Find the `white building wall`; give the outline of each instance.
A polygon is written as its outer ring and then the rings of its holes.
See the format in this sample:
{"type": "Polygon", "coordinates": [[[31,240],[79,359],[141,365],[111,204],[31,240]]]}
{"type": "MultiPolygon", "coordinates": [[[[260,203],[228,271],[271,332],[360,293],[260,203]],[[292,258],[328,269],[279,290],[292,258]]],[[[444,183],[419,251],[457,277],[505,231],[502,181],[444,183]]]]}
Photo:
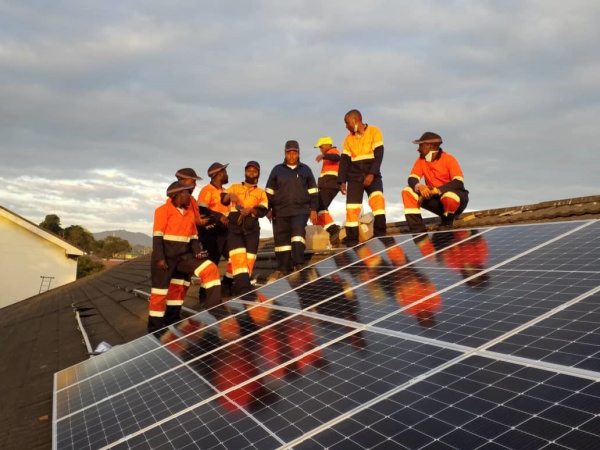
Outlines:
{"type": "Polygon", "coordinates": [[[0,216],[0,308],[1,308],[38,294],[40,289],[41,276],[50,276],[55,278],[51,282],[50,289],[54,288],[76,280],[77,261],[67,257],[65,249],[9,220],[0,216]]]}

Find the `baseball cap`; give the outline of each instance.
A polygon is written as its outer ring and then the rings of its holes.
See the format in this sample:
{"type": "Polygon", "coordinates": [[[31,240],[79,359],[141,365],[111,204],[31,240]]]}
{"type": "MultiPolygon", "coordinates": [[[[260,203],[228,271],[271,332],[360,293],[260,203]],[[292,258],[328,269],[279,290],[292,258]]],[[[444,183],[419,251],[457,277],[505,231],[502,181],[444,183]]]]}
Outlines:
{"type": "Polygon", "coordinates": [[[413,141],[414,144],[429,143],[439,143],[439,144],[443,143],[442,140],[441,136],[435,133],[431,132],[427,132],[423,133],[421,137],[418,139],[413,141]]]}
{"type": "Polygon", "coordinates": [[[300,149],[298,141],[294,140],[288,140],[285,144],[285,151],[300,151],[300,149]]]}
{"type": "Polygon", "coordinates": [[[182,179],[189,179],[202,180],[202,178],[197,175],[194,169],[190,168],[185,168],[178,170],[175,175],[177,179],[181,180],[182,179]]]}
{"type": "Polygon", "coordinates": [[[328,144],[333,145],[333,142],[331,137],[327,136],[322,136],[324,137],[320,137],[318,141],[315,145],[314,148],[318,148],[322,145],[328,144]]]}
{"type": "Polygon", "coordinates": [[[229,164],[222,164],[218,162],[215,162],[209,167],[207,172],[209,177],[211,177],[220,171],[227,168],[229,164]]]}
{"type": "Polygon", "coordinates": [[[247,161],[249,162],[245,165],[245,169],[249,167],[250,166],[252,166],[256,168],[260,171],[260,164],[258,162],[254,161],[247,161]]]}

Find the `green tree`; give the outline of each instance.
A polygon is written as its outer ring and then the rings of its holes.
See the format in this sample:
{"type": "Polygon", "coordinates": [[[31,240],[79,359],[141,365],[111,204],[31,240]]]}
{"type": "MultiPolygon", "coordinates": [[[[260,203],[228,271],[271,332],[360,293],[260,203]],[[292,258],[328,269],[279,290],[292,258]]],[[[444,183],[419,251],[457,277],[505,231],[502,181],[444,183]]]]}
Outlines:
{"type": "Polygon", "coordinates": [[[102,271],[104,267],[101,261],[94,261],[86,256],[82,256],[78,258],[77,271],[77,279],[102,271]]]}
{"type": "Polygon", "coordinates": [[[71,225],[64,230],[65,239],[72,244],[80,248],[86,252],[91,252],[94,248],[96,242],[91,232],[79,225],[71,225]]]}
{"type": "Polygon", "coordinates": [[[131,246],[128,241],[118,237],[114,236],[109,236],[104,239],[96,241],[96,246],[95,251],[97,256],[107,259],[112,257],[118,253],[122,253],[131,251],[131,246]]]}
{"type": "Polygon", "coordinates": [[[63,230],[60,224],[60,218],[54,214],[46,215],[46,216],[43,222],[39,224],[40,227],[52,232],[58,235],[62,236],[63,230]]]}

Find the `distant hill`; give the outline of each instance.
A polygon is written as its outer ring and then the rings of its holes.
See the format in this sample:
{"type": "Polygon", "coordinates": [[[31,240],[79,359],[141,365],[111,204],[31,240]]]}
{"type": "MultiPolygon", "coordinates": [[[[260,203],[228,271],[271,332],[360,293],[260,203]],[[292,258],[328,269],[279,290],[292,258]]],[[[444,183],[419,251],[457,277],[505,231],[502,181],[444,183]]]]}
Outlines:
{"type": "Polygon", "coordinates": [[[146,247],[152,247],[152,238],[144,233],[136,232],[131,232],[124,230],[114,230],[110,231],[105,231],[92,234],[96,240],[100,240],[105,238],[109,236],[115,236],[128,241],[132,246],[139,245],[146,247]]]}

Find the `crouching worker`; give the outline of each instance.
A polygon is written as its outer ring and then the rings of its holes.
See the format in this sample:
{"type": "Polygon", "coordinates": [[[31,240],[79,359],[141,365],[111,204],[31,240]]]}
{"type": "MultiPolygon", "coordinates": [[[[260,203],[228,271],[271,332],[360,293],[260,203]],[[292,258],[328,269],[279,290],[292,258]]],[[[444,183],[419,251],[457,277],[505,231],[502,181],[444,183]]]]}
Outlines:
{"type": "Polygon", "coordinates": [[[464,211],[468,202],[468,192],[464,186],[463,174],[458,162],[453,156],[443,151],[441,147],[442,139],[438,134],[431,132],[425,132],[419,139],[412,142],[418,145],[419,158],[415,162],[408,180],[408,185],[402,192],[406,220],[411,232],[425,232],[426,228],[421,215],[421,207],[441,217],[441,223],[440,230],[451,229],[454,219],[464,211]],[[421,178],[425,179],[425,184],[421,184],[421,178]]]}
{"type": "Polygon", "coordinates": [[[180,320],[180,311],[188,289],[192,275],[196,275],[201,281],[206,290],[208,308],[221,303],[221,293],[219,272],[217,266],[205,257],[198,240],[194,213],[190,207],[191,201],[190,186],[178,181],[171,184],[167,190],[168,199],[165,204],[156,209],[154,217],[153,236],[153,249],[151,261],[151,292],[149,309],[148,332],[151,333],[180,320]]]}
{"type": "Polygon", "coordinates": [[[255,161],[249,161],[245,167],[245,181],[231,186],[221,196],[222,204],[230,206],[228,235],[227,239],[234,278],[234,295],[241,295],[251,290],[250,278],[256,257],[260,235],[260,227],[258,219],[265,216],[268,211],[268,199],[265,191],[257,186],[260,173],[260,165],[255,161]]]}

